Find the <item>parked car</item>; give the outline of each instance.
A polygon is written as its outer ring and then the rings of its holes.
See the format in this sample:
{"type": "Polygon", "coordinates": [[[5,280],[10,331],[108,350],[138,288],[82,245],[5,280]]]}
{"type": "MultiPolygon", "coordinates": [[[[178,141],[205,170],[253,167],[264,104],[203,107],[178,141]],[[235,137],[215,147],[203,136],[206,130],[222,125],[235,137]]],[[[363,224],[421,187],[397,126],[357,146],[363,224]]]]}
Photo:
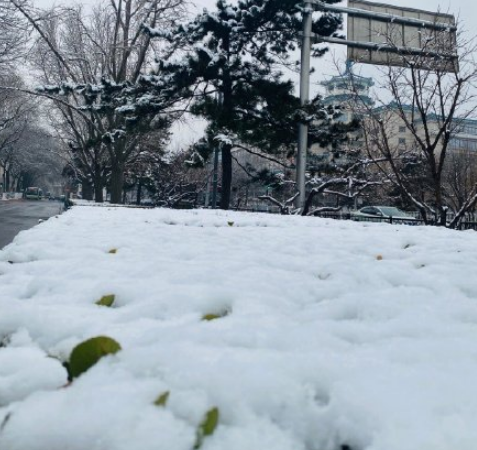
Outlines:
{"type": "Polygon", "coordinates": [[[28,199],[37,200],[41,200],[43,197],[43,193],[41,189],[37,187],[29,187],[25,190],[24,194],[24,198],[28,199]]]}
{"type": "Polygon", "coordinates": [[[155,202],[151,199],[142,199],[140,202],[140,206],[147,207],[153,207],[155,206],[155,202]]]}
{"type": "Polygon", "coordinates": [[[417,219],[396,207],[382,206],[367,206],[369,207],[364,207],[352,214],[352,219],[360,221],[387,221],[395,223],[407,223],[409,224],[417,221],[417,219]]]}

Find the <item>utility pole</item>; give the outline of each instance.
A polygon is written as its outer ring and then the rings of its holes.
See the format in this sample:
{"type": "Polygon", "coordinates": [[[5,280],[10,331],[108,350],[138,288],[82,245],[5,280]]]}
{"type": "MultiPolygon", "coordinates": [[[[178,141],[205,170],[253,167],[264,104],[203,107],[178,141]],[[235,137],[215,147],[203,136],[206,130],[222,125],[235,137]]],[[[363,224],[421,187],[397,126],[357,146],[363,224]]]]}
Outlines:
{"type": "MultiPolygon", "coordinates": [[[[312,18],[313,8],[311,2],[305,2],[303,9],[303,30],[301,52],[300,90],[300,102],[302,106],[308,105],[309,101],[310,68],[311,48],[312,24],[312,18]]],[[[299,208],[304,208],[306,196],[305,187],[305,179],[308,141],[308,124],[304,123],[300,123],[298,133],[298,147],[296,165],[296,180],[299,193],[296,206],[299,208]]]]}

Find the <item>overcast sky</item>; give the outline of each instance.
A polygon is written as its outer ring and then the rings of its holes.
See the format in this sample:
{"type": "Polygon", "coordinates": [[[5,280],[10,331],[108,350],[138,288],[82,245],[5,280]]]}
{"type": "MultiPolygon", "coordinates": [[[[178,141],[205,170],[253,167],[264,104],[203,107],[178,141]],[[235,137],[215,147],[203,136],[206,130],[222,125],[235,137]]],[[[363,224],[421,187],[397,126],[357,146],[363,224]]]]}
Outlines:
{"type": "MultiPolygon", "coordinates": [[[[466,22],[472,26],[475,21],[477,14],[477,2],[474,0],[423,0],[419,2],[415,0],[380,0],[380,3],[386,3],[391,5],[412,7],[431,11],[435,11],[439,9],[443,12],[448,12],[458,15],[464,22],[466,22]]],[[[67,0],[35,0],[36,6],[45,7],[51,6],[54,4],[71,3],[94,4],[97,0],[85,0],[81,1],[67,0]]],[[[193,0],[193,2],[198,8],[207,7],[213,7],[215,3],[215,0],[193,0]]],[[[343,1],[341,4],[346,5],[347,1],[343,1]]]]}
{"type": "MultiPolygon", "coordinates": [[[[378,2],[398,6],[416,8],[431,11],[438,11],[454,14],[458,19],[461,29],[468,31],[471,35],[477,35],[475,24],[477,21],[477,0],[423,0],[419,2],[415,0],[382,0],[378,2]]],[[[314,94],[322,90],[319,83],[325,79],[337,74],[337,63],[340,71],[344,69],[346,54],[346,50],[344,46],[335,45],[330,47],[330,52],[323,58],[314,62],[315,73],[312,75],[311,84],[311,93],[314,94]]],[[[81,1],[69,0],[34,0],[37,6],[42,7],[50,7],[54,5],[78,3],[91,5],[95,4],[98,0],[85,0],[81,1]]],[[[193,131],[195,128],[202,129],[203,127],[198,127],[193,123],[190,125],[184,125],[176,135],[187,136],[187,140],[197,140],[197,134],[193,131]]],[[[376,69],[368,65],[360,64],[354,68],[360,75],[374,77],[378,75],[376,69]]],[[[198,12],[205,7],[212,10],[217,0],[192,0],[198,12]]],[[[178,141],[173,146],[182,145],[182,142],[178,141]]],[[[343,1],[341,4],[346,7],[347,1],[343,1]]],[[[293,74],[291,77],[296,78],[293,74]]]]}

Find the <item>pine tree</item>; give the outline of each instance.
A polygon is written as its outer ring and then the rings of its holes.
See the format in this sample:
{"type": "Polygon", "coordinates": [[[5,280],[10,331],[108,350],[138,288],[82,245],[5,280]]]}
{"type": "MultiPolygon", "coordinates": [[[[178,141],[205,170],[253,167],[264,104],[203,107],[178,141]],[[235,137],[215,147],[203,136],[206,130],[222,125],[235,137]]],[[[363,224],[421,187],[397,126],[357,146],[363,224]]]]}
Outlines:
{"type": "MultiPolygon", "coordinates": [[[[177,45],[190,48],[185,57],[178,61],[160,64],[160,70],[170,74],[168,80],[172,91],[195,99],[192,111],[203,116],[209,121],[208,136],[222,136],[237,135],[246,142],[252,143],[265,134],[270,137],[270,148],[276,148],[277,140],[287,144],[295,135],[294,130],[290,130],[296,123],[293,118],[299,106],[298,101],[292,94],[292,84],[281,81],[281,75],[276,66],[280,59],[289,59],[288,54],[296,49],[301,27],[300,5],[295,0],[243,0],[235,4],[219,0],[214,11],[210,12],[205,10],[190,23],[180,26],[172,33],[165,33],[161,30],[148,28],[148,32],[153,36],[167,37],[177,45]],[[278,123],[273,120],[283,121],[278,131],[272,128],[278,123]],[[200,94],[197,87],[201,86],[200,94]]],[[[221,208],[229,209],[232,175],[232,144],[230,139],[221,139],[220,146],[222,161],[222,183],[221,208]]],[[[313,31],[326,36],[335,34],[341,25],[341,17],[333,14],[323,14],[313,22],[313,31]]],[[[324,52],[316,50],[315,55],[319,56],[324,52]]],[[[328,0],[327,3],[335,3],[340,0],[328,0]]]]}

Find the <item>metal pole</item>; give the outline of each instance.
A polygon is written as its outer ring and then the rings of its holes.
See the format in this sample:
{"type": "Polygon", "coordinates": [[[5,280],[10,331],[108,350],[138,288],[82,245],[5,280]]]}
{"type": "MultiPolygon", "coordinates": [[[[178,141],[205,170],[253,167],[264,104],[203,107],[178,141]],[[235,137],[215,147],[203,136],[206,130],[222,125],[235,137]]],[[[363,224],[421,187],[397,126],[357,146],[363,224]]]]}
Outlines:
{"type": "Polygon", "coordinates": [[[207,174],[206,193],[205,191],[204,207],[209,208],[210,206],[210,190],[212,185],[213,169],[213,162],[211,157],[208,162],[207,174]]]}
{"type": "Polygon", "coordinates": [[[218,176],[218,162],[219,150],[217,145],[215,145],[214,148],[214,157],[213,178],[213,182],[212,203],[212,208],[216,210],[217,202],[217,198],[218,176]]]}
{"type": "Polygon", "coordinates": [[[454,60],[458,59],[458,54],[440,52],[412,47],[397,46],[389,43],[379,43],[350,41],[345,39],[321,36],[320,35],[312,34],[312,40],[318,43],[325,42],[333,44],[346,45],[349,47],[378,52],[401,54],[408,56],[425,56],[431,58],[437,58],[439,57],[445,59],[454,60]]]}
{"type": "MultiPolygon", "coordinates": [[[[309,1],[304,3],[303,12],[303,31],[301,53],[300,93],[300,102],[302,106],[308,105],[309,99],[310,65],[311,47],[312,14],[313,8],[309,1]]],[[[306,198],[305,185],[306,159],[308,139],[308,125],[304,123],[299,124],[298,141],[298,146],[296,166],[296,174],[297,188],[299,192],[297,199],[297,208],[304,208],[306,198]]]]}

